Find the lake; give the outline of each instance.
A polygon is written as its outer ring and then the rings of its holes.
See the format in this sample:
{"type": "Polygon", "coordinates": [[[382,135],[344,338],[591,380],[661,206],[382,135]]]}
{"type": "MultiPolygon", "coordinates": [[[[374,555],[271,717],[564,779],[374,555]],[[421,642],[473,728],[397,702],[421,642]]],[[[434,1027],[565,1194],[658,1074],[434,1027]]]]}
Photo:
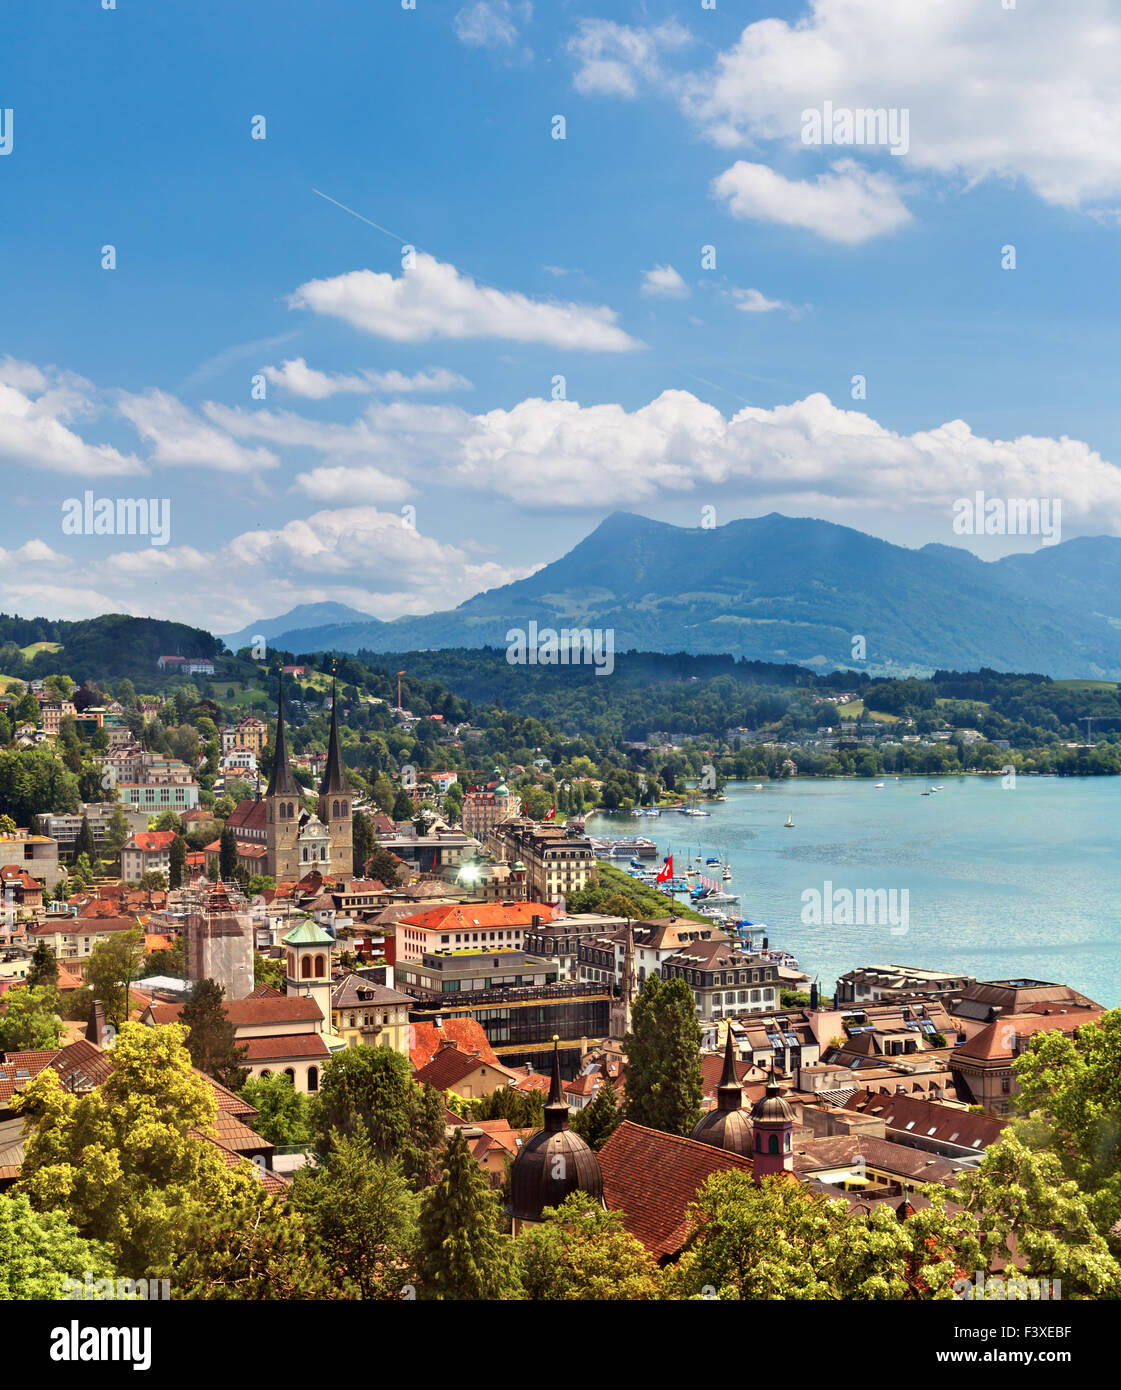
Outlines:
{"type": "Polygon", "coordinates": [[[872,780],[795,779],[779,783],[729,783],[726,802],[709,805],[711,817],[598,815],[588,819],[588,833],[616,837],[643,834],[656,841],[660,856],[672,851],[679,872],[697,855],[727,855],[734,875],[728,887],[741,896],[740,916],[768,925],[770,945],[789,951],[832,994],[837,976],[862,964],[901,964],[964,972],[982,979],[1030,977],[1067,983],[1108,1007],[1121,1004],[1121,778],[1019,778],[1007,789],[1001,777],[948,777],[943,782],[886,776],[881,791],[872,780]],[[846,893],[883,889],[878,913],[855,900],[856,921],[845,917],[846,893]],[[881,906],[889,896],[897,911],[886,917],[881,906]],[[945,789],[923,797],[931,784],[945,789]],[[789,813],[795,828],[783,828],[789,813]]]}

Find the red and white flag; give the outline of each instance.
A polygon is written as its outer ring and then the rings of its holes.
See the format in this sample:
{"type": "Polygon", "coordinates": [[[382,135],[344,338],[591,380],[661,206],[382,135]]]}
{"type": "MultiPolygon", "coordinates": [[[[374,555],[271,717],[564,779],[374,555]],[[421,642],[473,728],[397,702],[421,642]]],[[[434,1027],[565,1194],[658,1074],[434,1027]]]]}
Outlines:
{"type": "Polygon", "coordinates": [[[662,868],[656,877],[656,883],[662,883],[672,880],[673,876],[673,856],[671,854],[664,863],[662,868]]]}
{"type": "Polygon", "coordinates": [[[544,821],[551,821],[555,819],[557,811],[555,803],[544,818],[544,821]]]}

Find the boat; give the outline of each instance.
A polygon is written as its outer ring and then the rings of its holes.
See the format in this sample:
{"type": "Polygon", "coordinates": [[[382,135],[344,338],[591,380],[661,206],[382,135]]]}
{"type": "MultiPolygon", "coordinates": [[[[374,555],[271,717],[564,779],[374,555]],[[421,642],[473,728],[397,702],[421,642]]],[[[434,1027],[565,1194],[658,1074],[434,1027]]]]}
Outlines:
{"type": "Polygon", "coordinates": [[[753,789],[758,790],[763,790],[763,784],[755,784],[753,789]]]}
{"type": "Polygon", "coordinates": [[[885,783],[882,782],[875,784],[875,789],[884,789],[885,783]]]}
{"type": "Polygon", "coordinates": [[[930,796],[931,792],[929,790],[925,790],[920,794],[923,796],[930,796]]]}
{"type": "Polygon", "coordinates": [[[718,865],[722,862],[719,856],[708,856],[705,860],[706,865],[712,866],[713,865],[718,865]]]}
{"type": "Polygon", "coordinates": [[[726,882],[731,880],[733,876],[730,867],[726,861],[723,867],[722,876],[722,880],[726,882]]]}
{"type": "Polygon", "coordinates": [[[685,808],[684,814],[688,816],[699,817],[709,817],[711,813],[695,807],[685,808]]]}
{"type": "Polygon", "coordinates": [[[787,819],[784,823],[784,828],[795,828],[794,823],[792,817],[792,813],[788,813],[787,819]]]}

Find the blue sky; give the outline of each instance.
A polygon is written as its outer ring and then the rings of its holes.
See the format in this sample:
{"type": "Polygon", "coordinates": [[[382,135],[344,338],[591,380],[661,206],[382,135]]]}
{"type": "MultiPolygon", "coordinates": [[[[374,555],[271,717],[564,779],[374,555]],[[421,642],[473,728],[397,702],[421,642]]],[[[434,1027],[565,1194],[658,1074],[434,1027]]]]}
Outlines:
{"type": "Polygon", "coordinates": [[[1121,171],[1121,4],[1087,0],[1068,15],[1039,0],[941,0],[937,6],[900,6],[892,0],[819,0],[813,4],[552,4],[397,1],[166,6],[8,0],[0,85],[9,153],[0,158],[5,284],[0,323],[0,455],[8,504],[0,524],[0,607],[71,618],[111,609],[193,619],[223,633],[305,601],[336,598],[382,617],[448,606],[557,557],[616,507],[695,526],[708,505],[720,522],[773,510],[826,517],[905,544],[965,543],[987,557],[1039,544],[1038,538],[956,536],[952,501],[967,494],[1061,498],[1064,537],[1117,532],[1121,514],[1115,336],[1121,171]],[[171,539],[62,533],[61,503],[89,489],[98,497],[171,498],[171,539]],[[909,147],[806,145],[801,113],[824,105],[907,112],[909,147]]]}

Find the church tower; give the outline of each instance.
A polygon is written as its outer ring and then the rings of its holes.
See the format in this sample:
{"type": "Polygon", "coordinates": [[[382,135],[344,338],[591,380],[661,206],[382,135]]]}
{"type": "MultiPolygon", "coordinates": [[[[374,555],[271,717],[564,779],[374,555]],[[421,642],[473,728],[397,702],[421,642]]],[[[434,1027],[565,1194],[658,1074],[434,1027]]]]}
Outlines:
{"type": "Polygon", "coordinates": [[[339,743],[337,682],[332,682],[332,714],[327,761],[318,800],[318,818],[328,830],[330,838],[330,870],[333,875],[350,877],[353,870],[353,826],[352,813],[353,793],[348,781],[339,743]]]}
{"type": "Polygon", "coordinates": [[[288,759],[283,708],[283,677],[280,673],[280,681],[274,763],[266,795],[266,835],[268,872],[276,882],[301,878],[298,843],[300,830],[301,790],[291,770],[288,759]]]}
{"type": "Polygon", "coordinates": [[[766,1177],[793,1170],[792,1136],[795,1116],[788,1103],[781,1097],[779,1085],[772,1065],[765,1097],[756,1103],[751,1113],[754,1136],[753,1169],[756,1186],[766,1177]]]}

